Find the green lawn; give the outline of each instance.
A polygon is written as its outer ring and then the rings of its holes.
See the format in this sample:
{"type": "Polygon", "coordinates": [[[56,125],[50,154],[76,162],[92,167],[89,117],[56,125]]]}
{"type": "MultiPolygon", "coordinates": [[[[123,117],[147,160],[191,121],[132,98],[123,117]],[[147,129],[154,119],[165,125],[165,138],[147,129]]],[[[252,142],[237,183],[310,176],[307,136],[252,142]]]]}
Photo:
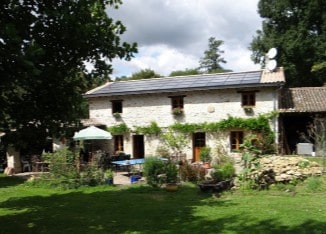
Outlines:
{"type": "Polygon", "coordinates": [[[189,184],[183,185],[177,193],[169,193],[161,189],[156,190],[143,185],[135,185],[124,187],[118,187],[102,186],[63,191],[63,190],[29,187],[20,180],[16,178],[0,176],[0,233],[153,233],[293,233],[326,233],[326,190],[314,193],[299,191],[294,197],[291,193],[275,190],[256,192],[242,190],[232,193],[225,193],[219,197],[212,194],[201,193],[196,186],[189,184]]]}

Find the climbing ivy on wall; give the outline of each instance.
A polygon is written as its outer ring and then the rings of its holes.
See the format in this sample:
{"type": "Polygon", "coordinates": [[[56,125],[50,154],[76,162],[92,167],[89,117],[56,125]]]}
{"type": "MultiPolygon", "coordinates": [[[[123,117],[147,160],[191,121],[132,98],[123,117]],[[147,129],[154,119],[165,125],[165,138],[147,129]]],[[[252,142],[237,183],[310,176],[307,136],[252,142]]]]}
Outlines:
{"type": "MultiPolygon", "coordinates": [[[[234,128],[238,128],[259,133],[264,141],[264,145],[269,146],[272,150],[266,150],[272,152],[273,145],[275,138],[274,134],[270,127],[269,121],[278,115],[276,112],[272,112],[268,114],[260,115],[255,118],[242,118],[229,116],[228,118],[217,122],[203,123],[175,123],[167,128],[177,132],[186,134],[190,134],[198,131],[211,132],[215,132],[222,131],[234,128]]],[[[137,134],[152,135],[156,134],[157,135],[163,131],[156,122],[152,121],[149,126],[133,126],[134,130],[132,131],[137,134]]],[[[108,131],[115,135],[131,132],[131,130],[125,123],[107,128],[108,131]]]]}
{"type": "MultiPolygon", "coordinates": [[[[239,128],[251,131],[262,132],[269,133],[267,132],[272,132],[270,128],[269,121],[278,114],[273,112],[269,114],[261,115],[255,118],[242,118],[229,116],[229,117],[218,122],[202,123],[192,123],[194,124],[186,123],[176,123],[168,127],[172,130],[187,134],[193,133],[197,131],[214,132],[225,130],[233,128],[239,128]]],[[[156,122],[152,121],[149,126],[134,126],[134,132],[138,134],[142,134],[147,135],[157,134],[161,133],[161,129],[156,122]]],[[[107,129],[113,134],[121,134],[126,133],[131,131],[125,123],[110,127],[107,129]]]]}
{"type": "Polygon", "coordinates": [[[161,129],[156,122],[152,121],[149,126],[145,126],[139,127],[141,126],[135,126],[135,133],[140,134],[148,135],[152,135],[161,133],[161,129]]]}
{"type": "Polygon", "coordinates": [[[256,118],[242,118],[234,117],[230,116],[226,119],[216,122],[193,124],[186,123],[184,124],[180,123],[176,123],[169,127],[174,130],[185,133],[193,133],[199,130],[207,132],[213,132],[230,129],[231,128],[239,128],[247,130],[256,131],[263,132],[261,131],[267,132],[271,131],[269,121],[273,116],[260,115],[256,118]]]}
{"type": "Polygon", "coordinates": [[[124,134],[130,132],[130,130],[126,124],[124,123],[121,124],[113,126],[107,128],[108,131],[114,135],[119,135],[124,134]]]}

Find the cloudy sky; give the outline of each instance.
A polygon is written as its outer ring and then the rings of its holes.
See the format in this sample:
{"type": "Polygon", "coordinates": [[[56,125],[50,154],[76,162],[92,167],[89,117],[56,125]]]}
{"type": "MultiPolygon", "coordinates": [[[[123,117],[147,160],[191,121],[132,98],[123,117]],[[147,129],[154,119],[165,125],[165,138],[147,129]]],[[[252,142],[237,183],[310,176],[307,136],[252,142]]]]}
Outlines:
{"type": "Polygon", "coordinates": [[[127,75],[128,76],[143,69],[149,68],[161,75],[168,75],[171,71],[195,68],[199,66],[199,61],[205,51],[208,47],[208,39],[210,36],[225,42],[220,48],[226,52],[222,55],[228,63],[222,65],[225,69],[230,69],[234,71],[242,71],[260,69],[260,65],[255,65],[250,59],[251,52],[247,49],[256,31],[261,28],[261,19],[257,12],[257,8],[258,0],[231,0],[227,1],[223,0],[125,0],[118,10],[109,9],[108,14],[116,20],[121,20],[127,28],[127,32],[123,35],[122,40],[129,42],[137,42],[139,52],[131,61],[113,60],[113,77],[127,75]]]}

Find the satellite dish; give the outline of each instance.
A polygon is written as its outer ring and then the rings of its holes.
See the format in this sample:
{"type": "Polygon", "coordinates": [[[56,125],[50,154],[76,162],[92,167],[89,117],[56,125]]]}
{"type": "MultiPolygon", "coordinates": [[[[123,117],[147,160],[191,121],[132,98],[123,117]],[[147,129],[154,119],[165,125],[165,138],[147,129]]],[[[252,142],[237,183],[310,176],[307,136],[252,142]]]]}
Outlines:
{"type": "Polygon", "coordinates": [[[277,49],[276,48],[272,48],[268,51],[267,55],[269,59],[271,59],[275,58],[275,57],[277,54],[277,49]]]}
{"type": "Polygon", "coordinates": [[[270,71],[274,71],[276,69],[277,65],[277,64],[276,60],[269,60],[267,65],[267,69],[270,71]]]}

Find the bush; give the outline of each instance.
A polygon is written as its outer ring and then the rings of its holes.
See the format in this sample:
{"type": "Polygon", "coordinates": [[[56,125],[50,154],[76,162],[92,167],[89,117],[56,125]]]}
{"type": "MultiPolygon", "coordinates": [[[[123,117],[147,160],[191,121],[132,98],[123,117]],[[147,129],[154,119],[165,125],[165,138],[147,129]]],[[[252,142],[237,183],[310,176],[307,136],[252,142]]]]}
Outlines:
{"type": "Polygon", "coordinates": [[[153,187],[158,187],[162,185],[163,183],[164,182],[162,177],[159,177],[159,175],[161,175],[165,173],[164,168],[165,166],[163,161],[158,158],[153,157],[150,157],[146,158],[144,163],[143,170],[144,175],[146,178],[148,184],[153,187]]]}
{"type": "Polygon", "coordinates": [[[168,158],[171,156],[170,150],[165,146],[159,146],[158,148],[157,146],[156,153],[159,157],[168,158]]]}
{"type": "Polygon", "coordinates": [[[200,160],[203,162],[210,162],[211,160],[211,148],[209,147],[204,147],[202,148],[201,149],[199,155],[200,160]]]}
{"type": "Polygon", "coordinates": [[[308,178],[304,181],[305,190],[308,192],[315,192],[322,191],[323,189],[324,178],[320,177],[313,176],[308,178]]]}
{"type": "Polygon", "coordinates": [[[180,174],[181,180],[186,181],[192,182],[196,182],[202,180],[204,180],[205,174],[205,169],[202,167],[198,165],[192,165],[187,162],[184,162],[180,167],[180,174]]]}
{"type": "Polygon", "coordinates": [[[211,176],[215,182],[218,182],[231,179],[235,176],[235,170],[234,166],[232,162],[229,162],[225,164],[220,166],[219,165],[215,166],[214,165],[214,169],[211,173],[211,176]]]}
{"type": "Polygon", "coordinates": [[[177,164],[174,164],[170,159],[165,165],[164,170],[166,177],[166,183],[176,183],[178,178],[178,169],[176,165],[177,164]]]}
{"type": "Polygon", "coordinates": [[[80,186],[94,186],[105,183],[105,174],[102,170],[98,168],[96,164],[85,166],[80,172],[76,165],[76,158],[74,153],[65,148],[56,152],[52,154],[48,153],[42,155],[43,160],[49,161],[49,174],[43,174],[41,178],[34,181],[32,184],[38,185],[42,185],[46,184],[51,187],[59,187],[67,189],[76,188],[80,186]]]}

